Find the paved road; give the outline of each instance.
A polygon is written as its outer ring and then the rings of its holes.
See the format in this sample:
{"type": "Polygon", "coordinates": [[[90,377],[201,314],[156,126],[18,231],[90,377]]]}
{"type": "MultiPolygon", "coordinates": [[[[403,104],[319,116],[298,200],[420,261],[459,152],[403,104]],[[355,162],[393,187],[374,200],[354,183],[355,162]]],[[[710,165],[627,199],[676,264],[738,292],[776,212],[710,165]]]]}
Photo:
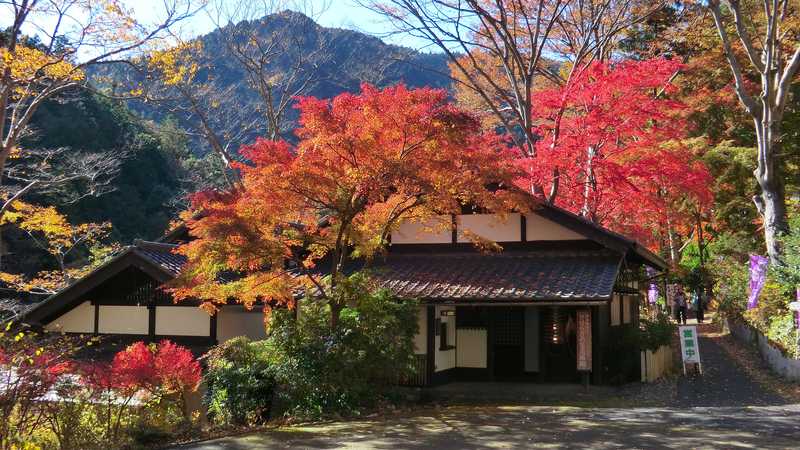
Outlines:
{"type": "Polygon", "coordinates": [[[769,407],[663,408],[637,408],[631,409],[522,406],[504,407],[458,407],[418,410],[412,415],[372,421],[367,420],[297,428],[218,440],[181,448],[185,450],[247,450],[271,448],[345,449],[386,448],[424,449],[552,448],[557,449],[580,448],[604,449],[627,448],[656,449],[699,449],[708,448],[731,449],[797,448],[800,441],[800,406],[769,407]]]}
{"type": "Polygon", "coordinates": [[[691,449],[714,448],[725,449],[800,448],[800,405],[792,405],[752,380],[721,345],[721,337],[712,326],[701,326],[700,346],[704,369],[703,377],[681,378],[667,390],[669,394],[656,403],[669,406],[650,408],[629,408],[630,399],[619,405],[603,403],[611,407],[508,406],[467,406],[427,407],[385,418],[290,428],[238,437],[221,439],[182,448],[182,450],[250,450],[266,448],[352,449],[373,448],[443,449],[524,448],[592,448],[691,449]]]}

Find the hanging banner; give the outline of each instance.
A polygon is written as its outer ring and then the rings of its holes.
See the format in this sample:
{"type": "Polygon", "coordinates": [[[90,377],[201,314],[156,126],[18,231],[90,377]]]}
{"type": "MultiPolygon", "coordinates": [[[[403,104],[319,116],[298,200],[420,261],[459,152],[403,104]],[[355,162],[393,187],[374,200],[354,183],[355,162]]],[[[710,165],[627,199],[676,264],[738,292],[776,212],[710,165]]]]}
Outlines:
{"type": "Polygon", "coordinates": [[[765,283],[768,264],[768,260],[766,257],[758,255],[750,255],[750,286],[749,284],[750,290],[747,307],[748,310],[755,308],[758,304],[758,298],[765,283]]]}
{"type": "MultiPolygon", "coordinates": [[[[657,303],[659,293],[657,284],[653,281],[651,281],[648,290],[647,295],[649,304],[653,305],[657,303]]],[[[656,271],[648,266],[647,269],[647,274],[648,278],[652,278],[656,275],[656,271]]]]}
{"type": "Polygon", "coordinates": [[[581,309],[577,311],[577,370],[587,372],[592,371],[592,334],[591,311],[587,309],[581,309]]]}

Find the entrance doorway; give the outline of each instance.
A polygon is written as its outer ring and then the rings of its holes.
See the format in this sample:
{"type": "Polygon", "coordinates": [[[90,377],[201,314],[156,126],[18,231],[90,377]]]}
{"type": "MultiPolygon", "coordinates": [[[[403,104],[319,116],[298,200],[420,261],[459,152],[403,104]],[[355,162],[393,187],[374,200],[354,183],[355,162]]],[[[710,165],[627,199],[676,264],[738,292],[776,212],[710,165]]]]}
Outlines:
{"type": "Polygon", "coordinates": [[[492,319],[492,347],[494,376],[501,379],[506,378],[521,378],[524,373],[524,311],[522,307],[496,307],[490,308],[492,319]]]}
{"type": "Polygon", "coordinates": [[[553,306],[544,311],[545,316],[542,322],[543,364],[545,368],[545,381],[552,382],[579,382],[580,380],[577,370],[577,331],[576,308],[553,306]]]}

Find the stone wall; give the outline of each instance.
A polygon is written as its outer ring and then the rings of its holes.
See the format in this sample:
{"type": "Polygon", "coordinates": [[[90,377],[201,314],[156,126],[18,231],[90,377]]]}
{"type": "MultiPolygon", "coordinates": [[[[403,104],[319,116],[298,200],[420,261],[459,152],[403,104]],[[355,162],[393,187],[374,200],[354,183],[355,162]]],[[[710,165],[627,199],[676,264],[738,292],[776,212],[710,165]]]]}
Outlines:
{"type": "Polygon", "coordinates": [[[786,357],[779,348],[770,343],[769,339],[753,327],[744,322],[730,319],[726,319],[726,324],[732,335],[739,341],[750,345],[755,346],[762,358],[770,369],[775,373],[787,379],[795,381],[800,381],[800,360],[786,357]]]}

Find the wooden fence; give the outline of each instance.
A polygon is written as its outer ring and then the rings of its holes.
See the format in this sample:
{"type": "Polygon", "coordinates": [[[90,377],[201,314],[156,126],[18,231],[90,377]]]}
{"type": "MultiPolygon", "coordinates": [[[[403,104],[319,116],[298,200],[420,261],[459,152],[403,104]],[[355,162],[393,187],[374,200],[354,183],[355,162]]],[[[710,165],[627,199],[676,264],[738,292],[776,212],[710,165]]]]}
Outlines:
{"type": "Polygon", "coordinates": [[[641,351],[641,382],[653,382],[661,378],[673,369],[673,351],[672,347],[668,345],[663,345],[655,351],[647,350],[641,351]]]}
{"type": "Polygon", "coordinates": [[[403,377],[400,381],[400,384],[406,386],[424,386],[428,384],[427,369],[427,355],[421,354],[415,355],[413,374],[407,377],[403,377]]]}

